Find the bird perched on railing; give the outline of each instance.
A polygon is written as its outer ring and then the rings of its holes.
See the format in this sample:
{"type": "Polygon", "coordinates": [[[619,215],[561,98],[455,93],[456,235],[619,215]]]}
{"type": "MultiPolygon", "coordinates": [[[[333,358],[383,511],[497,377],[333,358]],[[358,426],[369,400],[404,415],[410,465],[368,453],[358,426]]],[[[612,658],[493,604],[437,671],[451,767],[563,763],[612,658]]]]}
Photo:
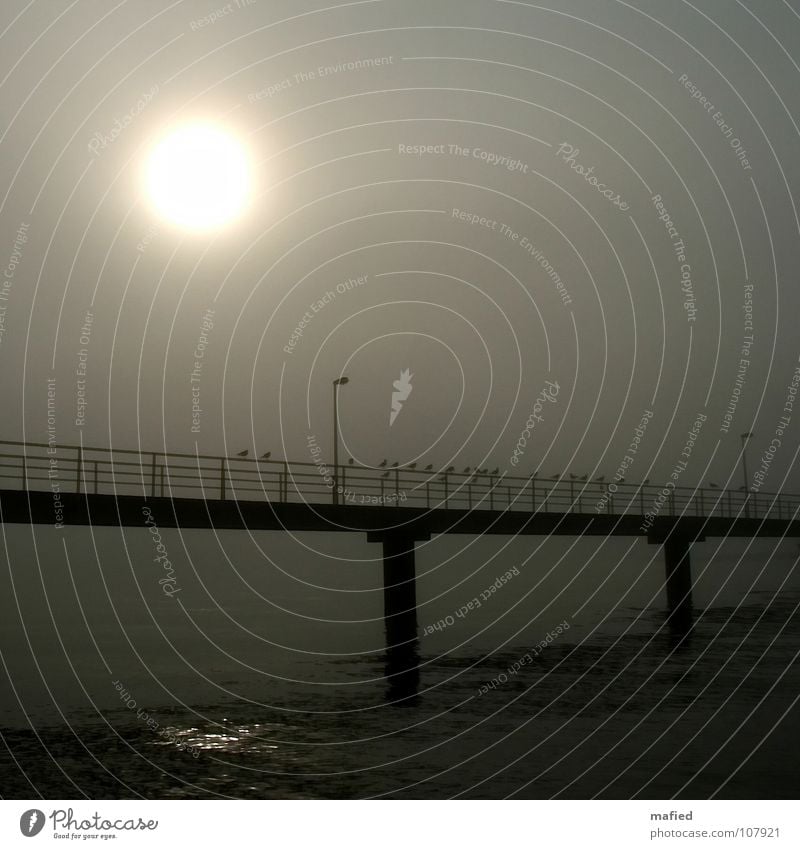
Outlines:
{"type": "Polygon", "coordinates": [[[380,468],[384,468],[386,466],[388,461],[385,458],[379,465],[378,467],[380,468]]]}
{"type": "Polygon", "coordinates": [[[248,456],[249,451],[248,450],[244,450],[242,451],[237,453],[236,456],[239,457],[243,458],[248,456]]]}
{"type": "Polygon", "coordinates": [[[353,458],[349,458],[348,463],[349,465],[353,465],[354,464],[354,460],[353,458]]]}
{"type": "Polygon", "coordinates": [[[491,472],[492,475],[496,475],[499,474],[500,470],[498,466],[496,469],[491,472]]]}
{"type": "Polygon", "coordinates": [[[605,480],[605,476],[603,475],[595,479],[595,482],[604,482],[605,480]]]}
{"type": "Polygon", "coordinates": [[[424,471],[431,471],[433,470],[433,466],[434,465],[430,464],[429,465],[425,467],[424,471]]]}
{"type": "Polygon", "coordinates": [[[470,472],[470,467],[466,467],[463,472],[463,474],[469,474],[470,472]]]}
{"type": "Polygon", "coordinates": [[[272,452],[268,451],[264,453],[261,458],[262,460],[266,460],[270,458],[271,457],[271,453],[272,452]]]}

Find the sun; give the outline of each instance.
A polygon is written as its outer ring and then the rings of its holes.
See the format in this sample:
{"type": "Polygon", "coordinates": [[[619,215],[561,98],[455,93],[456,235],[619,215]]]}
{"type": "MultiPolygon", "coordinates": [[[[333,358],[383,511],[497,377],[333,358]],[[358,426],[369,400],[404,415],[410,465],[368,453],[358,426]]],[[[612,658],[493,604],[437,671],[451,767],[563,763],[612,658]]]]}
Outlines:
{"type": "Polygon", "coordinates": [[[206,230],[220,228],[239,216],[248,203],[252,186],[249,158],[246,149],[236,137],[225,129],[211,124],[199,123],[184,126],[170,132],[153,147],[146,161],[145,176],[147,194],[160,216],[179,226],[193,230],[206,230]]]}

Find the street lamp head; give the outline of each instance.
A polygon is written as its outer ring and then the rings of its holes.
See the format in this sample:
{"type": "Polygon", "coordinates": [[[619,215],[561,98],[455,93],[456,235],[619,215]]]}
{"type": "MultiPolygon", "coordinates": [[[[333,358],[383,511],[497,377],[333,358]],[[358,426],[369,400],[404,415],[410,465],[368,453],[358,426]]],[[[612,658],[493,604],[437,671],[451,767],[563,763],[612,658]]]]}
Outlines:
{"type": "Polygon", "coordinates": [[[333,385],[335,386],[344,385],[348,383],[349,383],[349,378],[345,376],[341,376],[343,377],[338,378],[333,381],[333,385]]]}

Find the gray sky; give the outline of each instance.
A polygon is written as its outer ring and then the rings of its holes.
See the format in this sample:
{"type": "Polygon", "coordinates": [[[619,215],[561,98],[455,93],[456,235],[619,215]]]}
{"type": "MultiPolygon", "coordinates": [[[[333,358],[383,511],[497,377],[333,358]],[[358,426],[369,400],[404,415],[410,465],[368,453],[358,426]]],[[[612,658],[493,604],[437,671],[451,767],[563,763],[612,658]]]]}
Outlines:
{"type": "MultiPolygon", "coordinates": [[[[56,377],[58,441],[91,445],[217,453],[251,449],[308,461],[307,434],[330,450],[330,380],[347,371],[340,415],[346,454],[368,464],[389,460],[514,468],[508,460],[546,379],[561,385],[518,469],[613,475],[645,410],[655,412],[628,480],[666,478],[698,413],[708,416],[681,484],[707,480],[739,486],[739,432],[754,430],[751,467],[771,441],[800,352],[795,325],[798,309],[797,106],[800,17],[795,3],[572,0],[540,5],[482,0],[372,0],[334,5],[312,2],[140,2],[4,3],[2,10],[2,264],[12,263],[0,343],[4,438],[46,441],[46,378],[56,377]],[[157,220],[141,188],[145,151],[174,123],[201,119],[224,124],[245,141],[254,158],[255,199],[240,219],[219,233],[196,235],[157,220]],[[192,433],[190,377],[206,310],[214,310],[200,383],[201,431],[192,433]],[[742,383],[738,387],[747,282],[752,283],[753,343],[742,383]],[[405,368],[413,372],[411,395],[390,429],[391,386],[405,368]],[[85,424],[75,426],[78,370],[86,348],[85,424]],[[293,347],[289,337],[312,304],[334,290],[293,347]],[[720,426],[735,389],[738,400],[727,435],[720,426]],[[367,275],[366,281],[339,294],[335,285],[367,275]],[[92,312],[90,342],[80,343],[87,312],[92,312]],[[423,156],[407,151],[418,145],[437,146],[423,156]],[[487,222],[459,220],[454,209],[487,222]]],[[[800,407],[786,430],[762,489],[779,489],[799,444],[800,407]]]]}

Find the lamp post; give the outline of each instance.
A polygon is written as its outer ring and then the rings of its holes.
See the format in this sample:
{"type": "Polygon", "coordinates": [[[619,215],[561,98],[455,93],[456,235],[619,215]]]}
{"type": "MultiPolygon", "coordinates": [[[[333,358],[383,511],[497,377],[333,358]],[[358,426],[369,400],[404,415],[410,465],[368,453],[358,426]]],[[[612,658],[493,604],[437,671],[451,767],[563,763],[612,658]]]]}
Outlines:
{"type": "Polygon", "coordinates": [[[349,377],[343,376],[333,380],[333,464],[334,468],[333,481],[334,485],[333,487],[332,500],[334,505],[338,505],[339,501],[338,494],[338,458],[339,436],[338,409],[338,387],[345,385],[349,382],[349,377]]]}
{"type": "Polygon", "coordinates": [[[755,435],[751,432],[747,432],[740,435],[742,443],[742,459],[744,482],[745,514],[748,519],[750,514],[749,503],[749,488],[746,457],[746,448],[748,440],[755,435]]]}

